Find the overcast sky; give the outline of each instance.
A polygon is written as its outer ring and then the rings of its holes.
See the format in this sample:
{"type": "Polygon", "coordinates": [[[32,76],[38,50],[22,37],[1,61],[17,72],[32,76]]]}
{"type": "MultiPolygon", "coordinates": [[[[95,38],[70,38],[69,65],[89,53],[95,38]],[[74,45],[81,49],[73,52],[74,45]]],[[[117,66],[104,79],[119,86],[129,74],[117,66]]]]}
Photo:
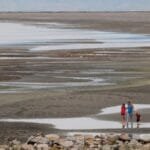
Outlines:
{"type": "Polygon", "coordinates": [[[0,11],[129,11],[150,11],[150,0],[0,0],[0,11]]]}

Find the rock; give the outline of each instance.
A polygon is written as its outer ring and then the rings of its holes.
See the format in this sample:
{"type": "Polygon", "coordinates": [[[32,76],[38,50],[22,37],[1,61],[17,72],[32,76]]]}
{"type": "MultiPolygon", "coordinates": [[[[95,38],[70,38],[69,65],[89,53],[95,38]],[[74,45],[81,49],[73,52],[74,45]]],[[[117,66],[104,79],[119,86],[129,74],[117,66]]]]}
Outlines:
{"type": "Polygon", "coordinates": [[[119,145],[115,144],[116,145],[112,145],[112,150],[119,150],[119,145]]]}
{"type": "Polygon", "coordinates": [[[52,148],[49,150],[62,150],[63,148],[64,147],[59,144],[61,143],[55,143],[50,146],[48,147],[52,148]]]}
{"type": "Polygon", "coordinates": [[[85,145],[88,147],[90,147],[90,145],[94,145],[94,136],[92,135],[85,135],[84,137],[85,145]]]}
{"type": "Polygon", "coordinates": [[[22,145],[21,146],[21,150],[34,150],[34,147],[32,145],[24,144],[22,145]]]}
{"type": "Polygon", "coordinates": [[[142,143],[141,145],[137,140],[133,139],[132,139],[130,143],[128,143],[129,147],[132,149],[137,149],[142,147],[142,143]]]}
{"type": "Polygon", "coordinates": [[[37,150],[49,150],[49,148],[47,144],[39,144],[36,146],[37,150]]]}
{"type": "Polygon", "coordinates": [[[39,136],[33,136],[29,138],[26,144],[21,145],[20,141],[16,140],[12,140],[7,147],[7,145],[2,145],[0,146],[0,150],[150,150],[150,136],[149,134],[135,135],[131,136],[125,133],[120,135],[114,134],[105,134],[98,136],[88,135],[82,136],[84,135],[65,136],[61,137],[55,134],[50,134],[45,136],[42,134],[37,135],[39,136]]]}
{"type": "Polygon", "coordinates": [[[69,150],[79,150],[79,148],[78,147],[74,147],[69,150]]]}
{"type": "Polygon", "coordinates": [[[94,143],[94,139],[90,138],[91,139],[86,139],[85,142],[86,145],[88,146],[93,144],[94,143]]]}
{"type": "Polygon", "coordinates": [[[124,133],[119,136],[119,140],[126,142],[124,141],[130,141],[131,139],[131,138],[128,134],[124,133]]]}
{"type": "Polygon", "coordinates": [[[15,150],[21,150],[21,145],[13,145],[12,149],[15,150]]]}
{"type": "Polygon", "coordinates": [[[83,135],[75,135],[75,143],[83,146],[85,141],[85,139],[83,135]]]}
{"type": "Polygon", "coordinates": [[[94,136],[92,135],[86,135],[84,136],[85,140],[88,139],[94,139],[94,136]]]}
{"type": "Polygon", "coordinates": [[[136,134],[133,134],[132,139],[134,139],[138,141],[140,140],[140,135],[136,134]]]}
{"type": "Polygon", "coordinates": [[[60,138],[61,137],[55,134],[49,134],[44,137],[48,138],[49,141],[53,141],[57,142],[60,138]]]}
{"type": "Polygon", "coordinates": [[[33,144],[49,144],[49,142],[48,138],[40,136],[35,137],[33,136],[32,136],[28,139],[27,144],[35,145],[33,144]]]}
{"type": "Polygon", "coordinates": [[[143,146],[142,149],[143,150],[150,150],[150,144],[147,144],[143,146]]]}
{"type": "Polygon", "coordinates": [[[122,141],[118,140],[116,142],[117,145],[121,146],[123,143],[122,141]]]}
{"type": "Polygon", "coordinates": [[[109,145],[104,145],[102,148],[102,150],[112,150],[111,146],[109,145]]]}
{"type": "Polygon", "coordinates": [[[130,150],[130,149],[128,145],[129,144],[122,144],[121,146],[120,144],[119,150],[130,150]]]}
{"type": "Polygon", "coordinates": [[[20,145],[21,143],[21,142],[15,139],[15,141],[14,139],[11,143],[14,145],[20,145]]]}
{"type": "Polygon", "coordinates": [[[7,145],[0,145],[0,150],[9,150],[9,146],[7,145]]]}
{"type": "Polygon", "coordinates": [[[60,140],[60,145],[61,145],[66,148],[68,148],[72,147],[74,143],[72,141],[60,140]]]}
{"type": "Polygon", "coordinates": [[[73,150],[84,150],[84,146],[82,145],[77,144],[73,145],[74,146],[70,149],[73,150]]]}
{"type": "Polygon", "coordinates": [[[119,140],[119,135],[114,134],[110,134],[107,136],[108,144],[112,145],[116,143],[117,140],[119,140]]]}
{"type": "Polygon", "coordinates": [[[140,138],[138,139],[145,143],[150,143],[150,134],[143,134],[139,135],[140,138]]]}

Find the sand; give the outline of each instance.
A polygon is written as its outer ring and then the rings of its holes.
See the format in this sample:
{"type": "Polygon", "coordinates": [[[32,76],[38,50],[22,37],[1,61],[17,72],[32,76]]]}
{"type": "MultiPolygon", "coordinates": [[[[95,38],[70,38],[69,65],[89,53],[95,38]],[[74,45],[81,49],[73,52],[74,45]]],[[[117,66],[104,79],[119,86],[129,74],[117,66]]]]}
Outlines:
{"type": "MultiPolygon", "coordinates": [[[[38,117],[47,118],[76,117],[87,116],[98,113],[102,108],[112,106],[118,105],[131,99],[133,103],[144,104],[149,104],[150,92],[150,68],[149,70],[150,62],[150,57],[149,48],[102,49],[100,55],[94,55],[98,51],[97,49],[87,50],[60,51],[32,52],[27,51],[24,47],[9,48],[1,47],[0,50],[0,57],[18,57],[18,59],[0,59],[0,69],[1,73],[0,80],[2,82],[28,82],[59,83],[67,81],[76,82],[77,80],[61,78],[55,78],[58,74],[59,70],[59,76],[74,75],[81,75],[80,71],[98,70],[102,70],[101,75],[93,75],[96,77],[105,77],[107,76],[117,83],[118,85],[77,87],[72,87],[32,90],[23,90],[18,92],[1,93],[0,96],[0,118],[40,118],[38,117]],[[52,59],[31,59],[32,56],[34,58],[38,56],[47,57],[52,59]],[[111,70],[115,70],[116,72],[105,73],[103,70],[107,68],[111,70]],[[128,80],[122,81],[122,77],[128,77],[128,80]],[[125,50],[125,54],[121,52],[125,50]],[[50,73],[46,73],[47,69],[50,73]],[[20,59],[24,57],[27,59],[20,59]],[[129,50],[132,54],[128,52],[129,50]]],[[[150,30],[149,24],[150,22],[150,12],[128,12],[126,13],[0,13],[0,20],[3,21],[32,23],[41,21],[42,22],[57,22],[74,24],[78,28],[84,28],[109,31],[126,32],[149,34],[150,30]]],[[[51,132],[56,132],[56,130],[46,125],[25,124],[5,123],[0,123],[1,129],[4,132],[0,132],[0,138],[6,139],[0,142],[7,142],[7,138],[13,136],[13,133],[17,133],[16,135],[19,139],[24,140],[30,135],[40,132],[48,133],[51,132]]],[[[6,86],[0,86],[1,91],[8,91],[11,89],[17,91],[15,87],[10,87],[9,84],[6,86]]],[[[150,111],[148,110],[143,113],[143,121],[148,123],[150,111]]],[[[138,132],[140,133],[149,132],[149,129],[140,129],[138,130],[125,130],[125,132],[138,132]]],[[[104,118],[114,120],[120,120],[119,115],[104,116],[104,118]]],[[[119,130],[108,130],[108,132],[112,131],[117,132],[123,131],[118,129],[119,130]]],[[[58,133],[65,133],[67,132],[57,130],[58,133]]],[[[95,130],[98,132],[105,132],[102,130],[95,130]]]]}

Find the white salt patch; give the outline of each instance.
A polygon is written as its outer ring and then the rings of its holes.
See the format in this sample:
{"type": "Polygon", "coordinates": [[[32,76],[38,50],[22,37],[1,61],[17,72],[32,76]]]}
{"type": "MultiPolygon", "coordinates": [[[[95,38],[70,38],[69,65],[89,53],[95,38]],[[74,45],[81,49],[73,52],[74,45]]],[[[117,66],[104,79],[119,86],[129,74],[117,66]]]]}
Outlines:
{"type": "Polygon", "coordinates": [[[86,118],[86,117],[84,118],[73,118],[57,119],[1,119],[0,121],[3,122],[19,122],[32,123],[47,124],[51,124],[55,126],[55,128],[59,129],[70,130],[88,129],[105,129],[110,128],[110,122],[111,124],[111,128],[121,127],[121,124],[117,122],[107,121],[102,121],[90,118],[86,118]]]}
{"type": "MultiPolygon", "coordinates": [[[[56,118],[54,119],[50,118],[42,119],[44,118],[30,119],[0,119],[0,122],[21,122],[30,123],[47,124],[51,124],[55,126],[55,128],[59,129],[70,130],[79,130],[86,129],[84,130],[93,129],[113,129],[122,128],[122,124],[120,122],[112,121],[99,120],[94,118],[86,117],[80,117],[78,118],[56,118]]],[[[99,114],[107,114],[118,113],[120,108],[119,106],[114,106],[116,107],[113,107],[102,109],[103,112],[99,114]]],[[[136,109],[145,109],[150,108],[150,105],[146,104],[135,104],[136,109]]],[[[140,123],[140,128],[149,128],[150,126],[150,122],[146,123],[140,123]]],[[[134,127],[136,127],[136,123],[133,123],[134,127]]]]}
{"type": "Polygon", "coordinates": [[[56,88],[72,87],[92,86],[98,86],[113,85],[114,83],[107,82],[102,80],[103,79],[95,80],[93,79],[92,81],[82,82],[61,82],[47,83],[41,82],[39,83],[35,82],[37,83],[31,82],[0,82],[0,85],[3,86],[16,87],[20,88],[24,88],[28,90],[31,89],[41,89],[56,88]]]}
{"type": "MultiPolygon", "coordinates": [[[[41,119],[43,118],[35,119],[0,119],[0,122],[11,122],[22,123],[20,122],[29,123],[46,124],[50,124],[55,126],[55,128],[65,130],[81,130],[98,129],[115,129],[122,128],[122,124],[118,122],[112,121],[97,120],[92,118],[85,117],[81,117],[79,118],[71,118],[53,119],[41,119]]],[[[144,128],[148,128],[150,127],[150,123],[142,123],[141,122],[140,127],[144,128]]],[[[134,127],[136,127],[136,123],[134,123],[134,127]]]]}
{"type": "Polygon", "coordinates": [[[57,78],[62,78],[71,79],[84,80],[88,81],[88,80],[92,82],[93,83],[101,83],[99,82],[104,83],[106,83],[106,80],[102,78],[90,77],[69,77],[57,76],[57,78]]]}
{"type": "MultiPolygon", "coordinates": [[[[104,115],[111,114],[120,113],[121,106],[115,106],[111,107],[108,107],[101,110],[103,112],[101,112],[97,115],[104,115]]],[[[150,104],[133,104],[134,106],[134,110],[146,109],[150,109],[150,104]]]]}
{"type": "MultiPolygon", "coordinates": [[[[37,60],[41,60],[39,59],[46,60],[66,60],[70,58],[66,58],[54,57],[39,57],[41,56],[37,57],[18,57],[10,56],[8,57],[0,57],[0,60],[21,60],[19,59],[26,60],[35,60],[33,59],[37,60]]],[[[69,60],[69,62],[70,62],[70,61],[69,60]]],[[[59,63],[59,62],[58,61],[58,63],[59,63]]]]}
{"type": "Polygon", "coordinates": [[[91,49],[96,48],[94,49],[101,48],[122,48],[127,47],[125,48],[140,47],[148,47],[150,46],[150,42],[144,43],[140,42],[142,43],[131,43],[125,42],[127,43],[111,43],[95,44],[72,44],[60,45],[54,46],[56,45],[44,46],[40,46],[33,48],[29,49],[32,51],[41,51],[45,50],[43,51],[56,50],[68,50],[83,49],[91,49]]]}
{"type": "Polygon", "coordinates": [[[81,74],[87,74],[85,75],[89,74],[91,75],[94,74],[92,75],[97,74],[110,73],[116,73],[114,69],[103,69],[95,70],[91,69],[91,70],[84,71],[80,71],[81,74]]]}
{"type": "Polygon", "coordinates": [[[31,25],[15,23],[0,23],[0,44],[1,46],[16,45],[21,45],[25,44],[30,46],[32,51],[53,50],[59,50],[80,49],[102,48],[133,47],[145,47],[150,46],[150,36],[146,35],[131,34],[110,32],[102,32],[93,30],[81,29],[77,29],[73,28],[71,29],[67,28],[63,28],[66,26],[67,27],[69,26],[66,24],[50,23],[47,25],[36,23],[38,24],[31,25]],[[94,43],[90,43],[91,40],[94,43]],[[99,42],[101,43],[96,43],[99,42]]]}

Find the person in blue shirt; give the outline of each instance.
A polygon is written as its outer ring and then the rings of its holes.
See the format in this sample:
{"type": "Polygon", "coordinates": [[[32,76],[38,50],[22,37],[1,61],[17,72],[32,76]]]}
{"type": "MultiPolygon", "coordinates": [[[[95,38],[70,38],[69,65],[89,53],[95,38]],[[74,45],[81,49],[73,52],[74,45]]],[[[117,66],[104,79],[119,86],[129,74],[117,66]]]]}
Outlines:
{"type": "Polygon", "coordinates": [[[130,102],[132,101],[128,101],[127,108],[127,129],[129,126],[129,121],[131,124],[131,128],[133,128],[133,119],[134,107],[132,103],[130,102]]]}

